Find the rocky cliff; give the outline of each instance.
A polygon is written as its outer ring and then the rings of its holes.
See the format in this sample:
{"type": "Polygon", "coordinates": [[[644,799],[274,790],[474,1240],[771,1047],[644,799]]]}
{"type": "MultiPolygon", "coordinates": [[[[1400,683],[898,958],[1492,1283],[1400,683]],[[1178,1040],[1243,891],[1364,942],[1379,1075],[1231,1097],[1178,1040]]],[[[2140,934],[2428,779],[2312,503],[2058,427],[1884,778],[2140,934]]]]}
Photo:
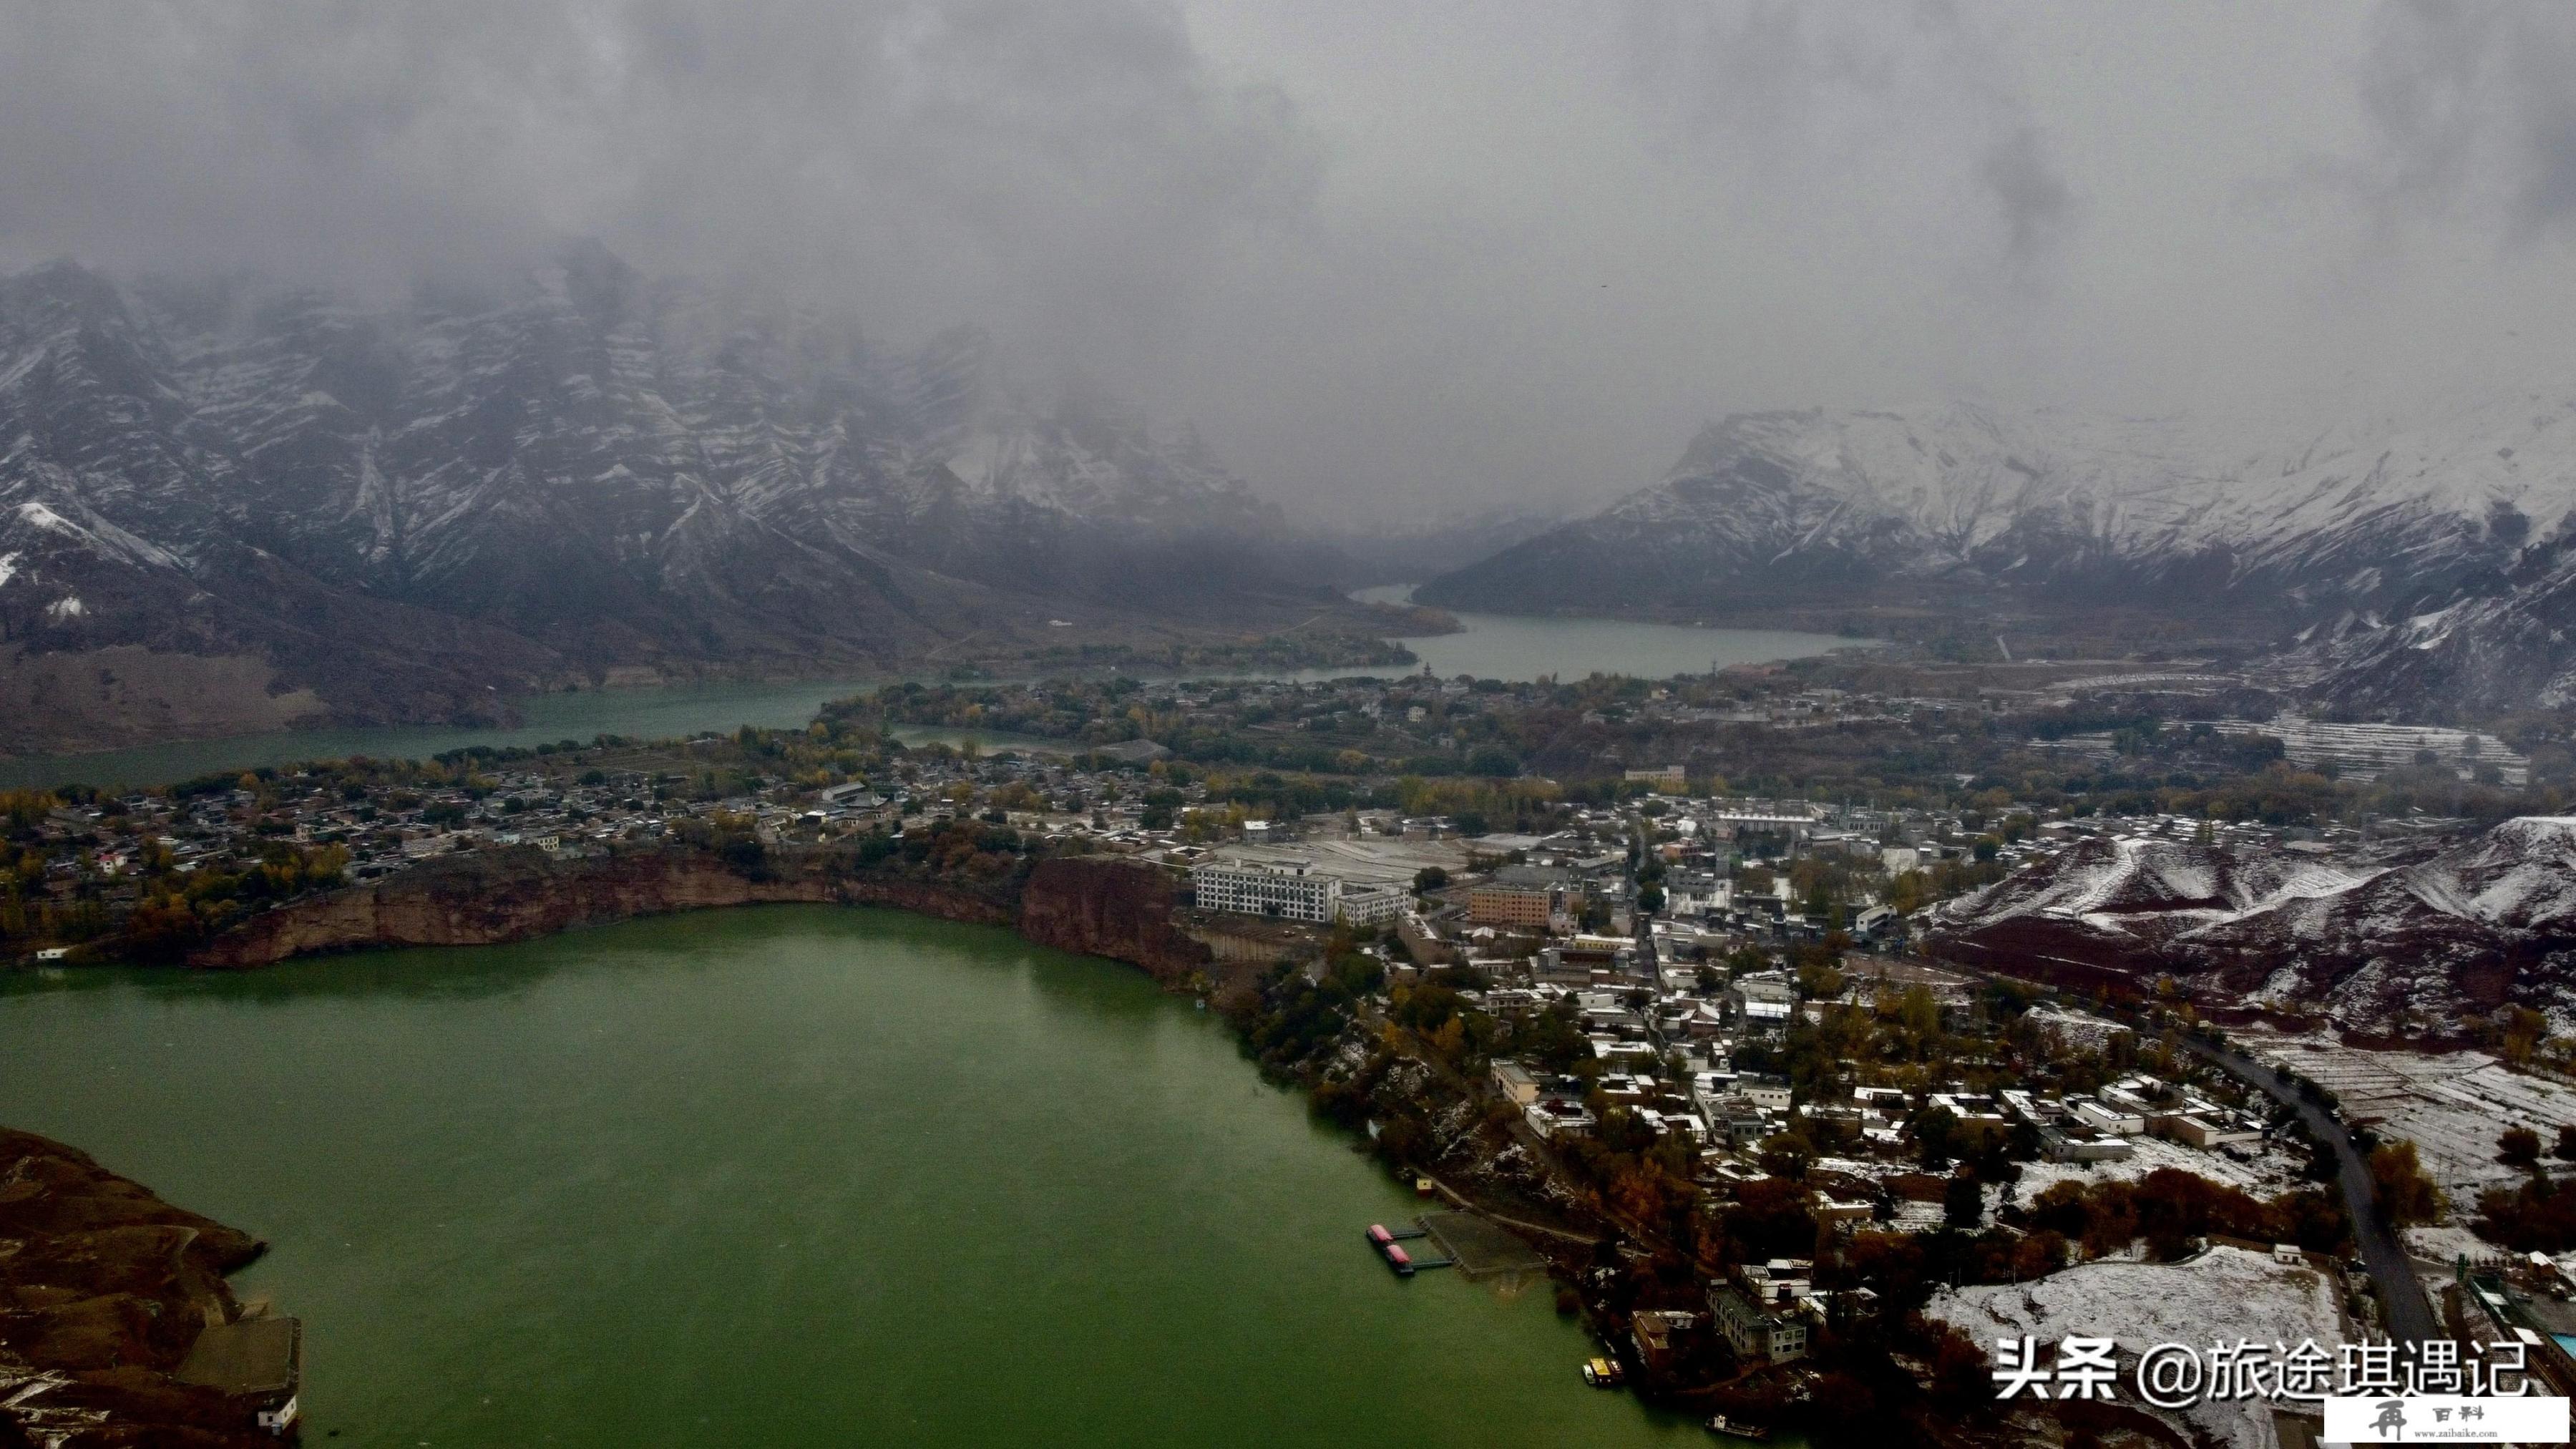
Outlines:
{"type": "Polygon", "coordinates": [[[861,871],[845,852],[775,852],[746,869],[706,854],[686,851],[641,851],[588,860],[557,861],[530,847],[457,857],[255,916],[190,953],[188,965],[214,969],[252,968],[300,956],[379,947],[489,945],[641,916],[762,903],[883,904],[953,920],[1006,924],[1014,919],[1015,900],[1007,885],[949,881],[861,871]]]}
{"type": "Polygon", "coordinates": [[[1211,968],[1211,952],[1173,926],[1174,883],[1158,868],[1116,859],[1060,858],[1040,861],[1023,880],[926,876],[881,863],[870,868],[843,850],[773,851],[750,867],[692,851],[648,851],[566,862],[522,848],[454,858],[263,913],[206,943],[189,955],[189,965],[212,969],[244,969],[309,955],[392,946],[489,945],[641,916],[762,903],[876,904],[949,920],[1011,925],[1036,944],[1135,964],[1165,986],[1179,986],[1211,968]]]}
{"type": "Polygon", "coordinates": [[[1033,871],[1022,894],[1018,924],[1019,933],[1033,942],[1071,952],[1105,957],[1138,966],[1166,987],[1183,986],[1198,974],[1217,975],[1212,951],[1174,926],[1175,885],[1171,877],[1157,868],[1114,859],[1064,858],[1044,861],[1033,871]]]}
{"type": "Polygon", "coordinates": [[[0,1128],[0,1444],[218,1446],[275,1443],[252,1426],[252,1412],[219,1391],[180,1382],[172,1375],[204,1329],[240,1316],[223,1276],[256,1258],[264,1246],[251,1236],[165,1202],[77,1150],[35,1134],[0,1128]]]}

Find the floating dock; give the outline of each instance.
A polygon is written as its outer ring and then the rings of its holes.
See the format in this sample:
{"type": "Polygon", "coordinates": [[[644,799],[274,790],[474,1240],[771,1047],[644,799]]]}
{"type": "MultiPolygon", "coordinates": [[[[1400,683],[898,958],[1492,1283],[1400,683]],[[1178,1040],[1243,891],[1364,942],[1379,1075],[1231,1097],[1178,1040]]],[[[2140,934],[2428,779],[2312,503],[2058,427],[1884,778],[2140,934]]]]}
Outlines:
{"type": "Polygon", "coordinates": [[[1390,1229],[1381,1224],[1371,1224],[1363,1237],[1398,1277],[1411,1277],[1419,1270],[1454,1266],[1455,1257],[1431,1258],[1415,1258],[1402,1246],[1401,1242],[1429,1236],[1424,1228],[1390,1229]]]}

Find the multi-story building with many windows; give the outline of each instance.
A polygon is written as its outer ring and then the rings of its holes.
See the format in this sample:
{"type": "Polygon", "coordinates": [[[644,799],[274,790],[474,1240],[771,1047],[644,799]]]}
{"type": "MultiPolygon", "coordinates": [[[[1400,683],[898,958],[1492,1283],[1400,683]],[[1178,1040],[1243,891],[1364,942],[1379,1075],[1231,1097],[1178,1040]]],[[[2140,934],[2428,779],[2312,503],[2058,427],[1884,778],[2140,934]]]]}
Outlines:
{"type": "Polygon", "coordinates": [[[1507,926],[1543,932],[1561,923],[1569,913],[1569,874],[1559,869],[1530,866],[1507,866],[1495,872],[1492,878],[1471,887],[1469,894],[1469,919],[1476,924],[1507,926]]]}
{"type": "Polygon", "coordinates": [[[1338,917],[1342,883],[1338,877],[1315,873],[1308,861],[1285,861],[1274,864],[1211,861],[1197,865],[1192,876],[1198,908],[1325,924],[1338,917]]]}
{"type": "Polygon", "coordinates": [[[1343,921],[1360,926],[1390,924],[1400,919],[1411,895],[1393,884],[1356,882],[1334,872],[1317,869],[1314,861],[1296,858],[1251,860],[1231,858],[1203,861],[1192,870],[1196,904],[1202,909],[1320,924],[1343,921]]]}
{"type": "Polygon", "coordinates": [[[1354,887],[1346,885],[1339,898],[1339,918],[1355,926],[1393,924],[1402,914],[1409,895],[1405,891],[1391,887],[1354,887]]]}
{"type": "Polygon", "coordinates": [[[1340,877],[1315,871],[1310,862],[1290,860],[1272,863],[1212,862],[1199,864],[1192,873],[1196,902],[1200,908],[1321,924],[1342,920],[1364,925],[1392,921],[1401,913],[1405,893],[1391,888],[1348,887],[1340,877]]]}

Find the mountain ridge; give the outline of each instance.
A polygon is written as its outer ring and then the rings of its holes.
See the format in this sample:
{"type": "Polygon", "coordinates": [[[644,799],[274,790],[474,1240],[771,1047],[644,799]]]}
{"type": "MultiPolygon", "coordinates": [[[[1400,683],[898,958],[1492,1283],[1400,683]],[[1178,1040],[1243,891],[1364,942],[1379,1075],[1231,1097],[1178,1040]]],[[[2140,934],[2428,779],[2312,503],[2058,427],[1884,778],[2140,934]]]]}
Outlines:
{"type": "Polygon", "coordinates": [[[0,704],[51,680],[51,707],[78,713],[84,657],[232,658],[269,673],[264,698],[311,697],[316,720],[487,719],[514,693],[615,677],[881,669],[975,640],[989,649],[1162,636],[1316,606],[1318,587],[1265,564],[1259,539],[1279,529],[1279,512],[1223,466],[1195,433],[1090,400],[1034,408],[1010,391],[989,337],[959,328],[909,350],[882,349],[847,319],[641,274],[594,244],[482,293],[424,290],[403,307],[369,310],[312,289],[242,281],[118,283],[65,260],[0,281],[0,704]]]}
{"type": "Polygon", "coordinates": [[[2515,817],[2459,844],[2412,862],[2350,870],[2175,839],[2093,837],[1935,910],[1930,945],[1937,954],[2039,977],[2137,988],[2169,975],[2216,1005],[2296,1016],[2321,1014],[2340,1028],[2376,1034],[2427,1027],[2456,1035],[2502,1005],[2528,1006],[2561,1025],[2576,1018],[2576,817],[2515,817]]]}
{"type": "Polygon", "coordinates": [[[1457,608],[1614,609],[1698,617],[1845,609],[1899,623],[1910,613],[1940,614],[1955,628],[2004,617],[2045,622],[2122,608],[2185,621],[2278,656],[2299,680],[2339,703],[2402,708],[2428,701],[2488,710],[2576,697],[2576,652],[2566,648],[2566,626],[2576,623],[2576,397],[2533,392],[2459,407],[2417,427],[2372,420],[2300,439],[2234,435],[2184,421],[1975,406],[1739,413],[1704,427],[1665,476],[1598,511],[1423,586],[1422,601],[1457,608]]]}

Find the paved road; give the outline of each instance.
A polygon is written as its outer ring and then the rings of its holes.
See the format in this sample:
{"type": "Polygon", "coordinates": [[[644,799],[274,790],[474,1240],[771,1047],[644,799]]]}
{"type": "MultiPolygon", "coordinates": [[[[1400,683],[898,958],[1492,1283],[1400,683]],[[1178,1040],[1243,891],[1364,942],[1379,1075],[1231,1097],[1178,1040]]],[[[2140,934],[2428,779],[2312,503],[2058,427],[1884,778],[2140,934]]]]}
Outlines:
{"type": "Polygon", "coordinates": [[[2447,1337],[2415,1273],[2401,1237],[2377,1214],[2368,1166],[2343,1124],[2321,1106],[2280,1081],[2271,1070],[2237,1052],[2183,1036],[2178,1039],[2184,1047],[2297,1111],[2314,1135],[2336,1151],[2340,1179],[2365,1266],[2375,1286],[2392,1338],[2405,1342],[2420,1342],[2447,1337]]]}

